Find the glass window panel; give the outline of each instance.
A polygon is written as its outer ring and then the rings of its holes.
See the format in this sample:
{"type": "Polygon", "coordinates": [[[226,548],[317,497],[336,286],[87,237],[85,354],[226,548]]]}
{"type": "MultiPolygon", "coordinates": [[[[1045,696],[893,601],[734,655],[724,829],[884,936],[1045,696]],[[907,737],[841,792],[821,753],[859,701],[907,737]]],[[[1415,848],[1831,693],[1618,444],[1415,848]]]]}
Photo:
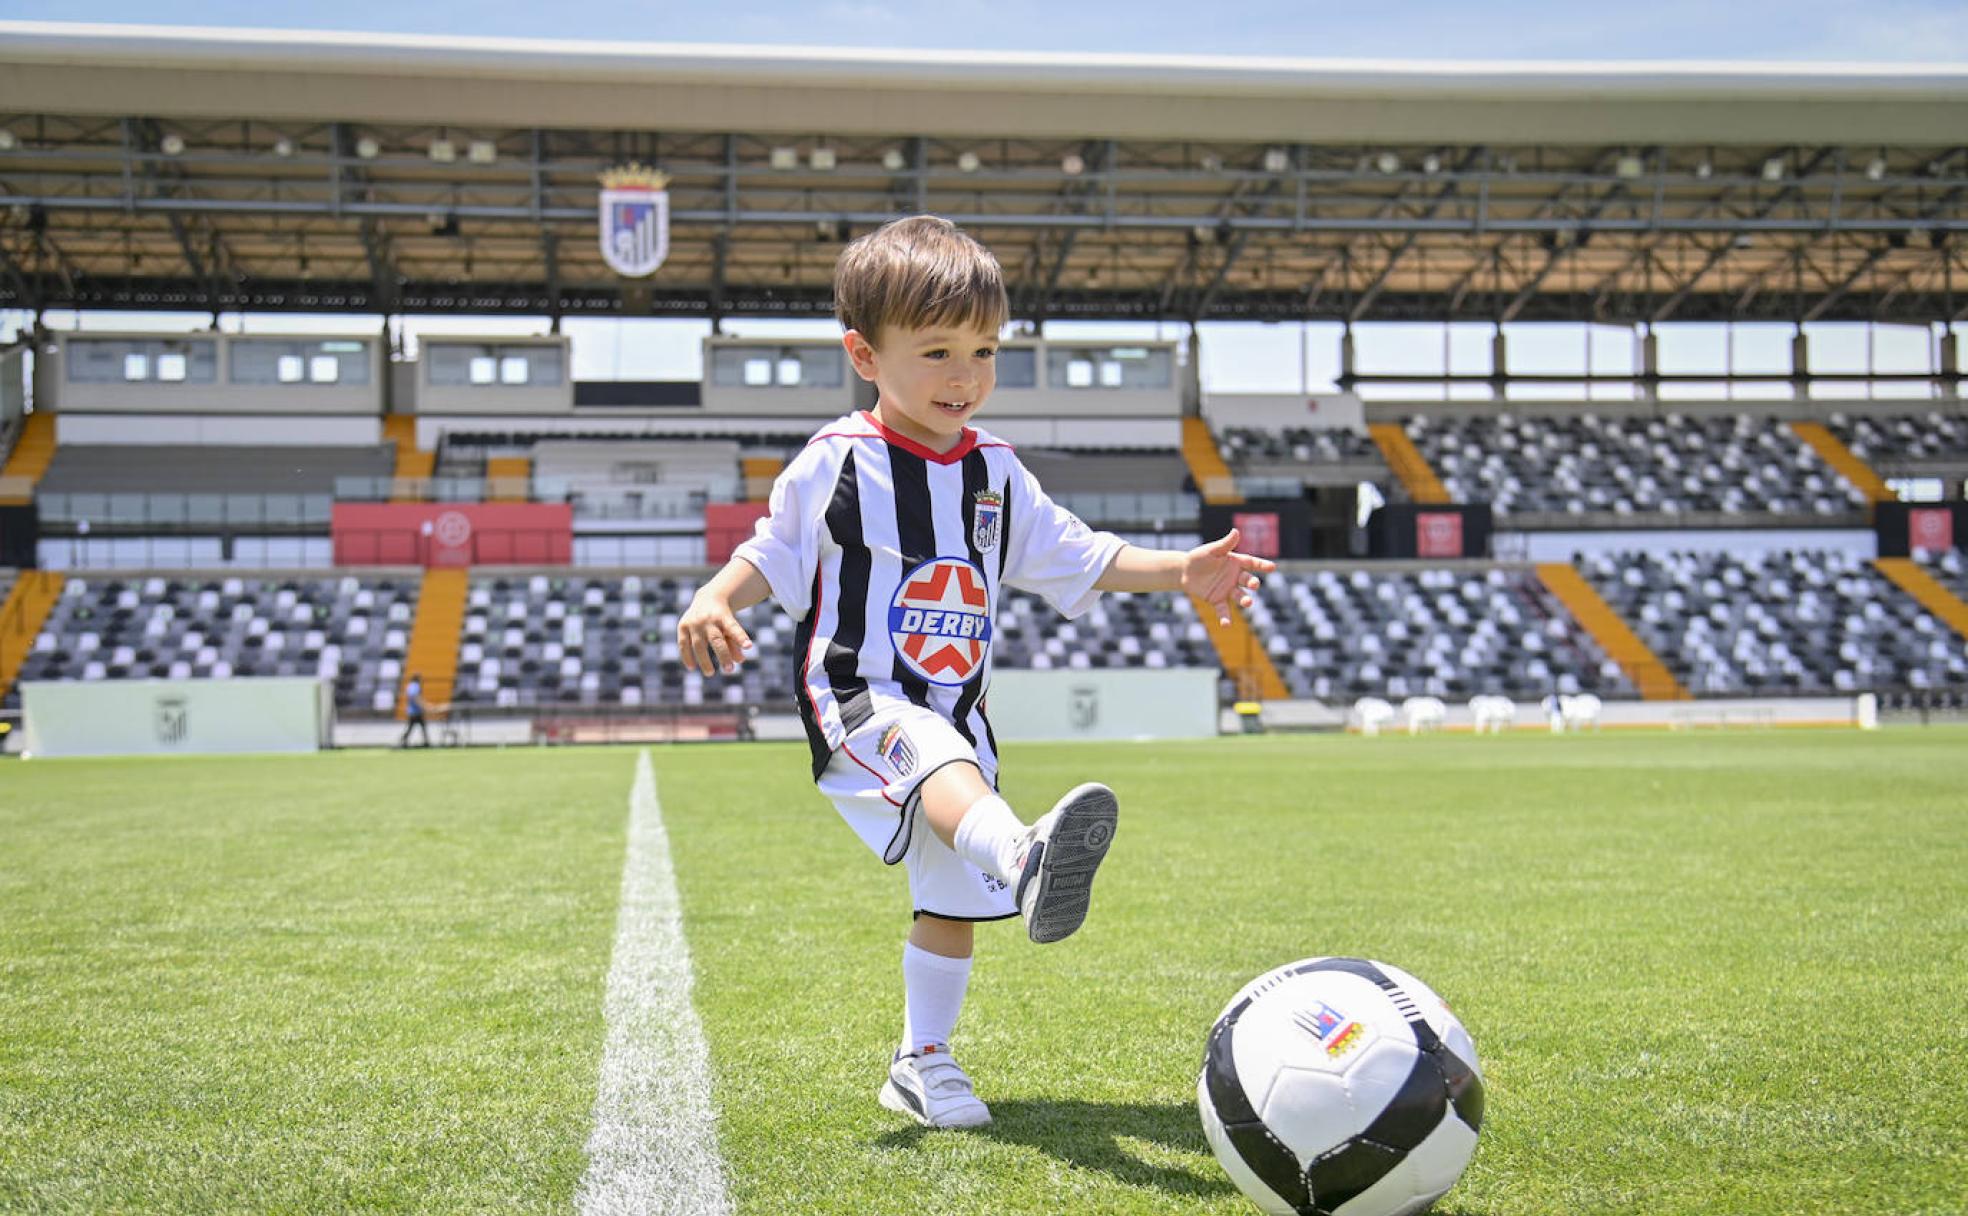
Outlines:
{"type": "Polygon", "coordinates": [[[1729,337],[1727,325],[1714,323],[1675,324],[1656,327],[1658,368],[1663,375],[1711,374],[1725,374],[1729,367],[1729,337]]]}
{"type": "Polygon", "coordinates": [[[1502,326],[1506,344],[1507,371],[1512,374],[1535,375],[1574,375],[1586,372],[1587,340],[1584,326],[1576,323],[1513,323],[1502,326]]]}
{"type": "Polygon", "coordinates": [[[523,386],[529,382],[529,359],[523,355],[504,355],[499,360],[500,382],[505,385],[523,386]]]}
{"type": "Polygon", "coordinates": [[[277,358],[276,373],[277,381],[281,383],[298,383],[303,380],[304,368],[304,361],[299,355],[282,355],[277,358]]]}
{"type": "Polygon", "coordinates": [[[1873,332],[1873,371],[1885,373],[1929,373],[1933,372],[1931,333],[1923,326],[1881,324],[1875,326],[1873,332]]]}
{"type": "Polygon", "coordinates": [[[316,355],[309,359],[309,378],[312,383],[323,384],[335,383],[339,380],[340,364],[338,357],[331,355],[316,355]]]}
{"type": "Polygon", "coordinates": [[[748,358],[743,365],[743,383],[747,386],[755,387],[770,386],[772,379],[772,361],[764,357],[748,358]]]}
{"type": "MultiPolygon", "coordinates": [[[[1601,375],[1637,375],[1640,369],[1639,339],[1635,329],[1623,326],[1596,325],[1588,327],[1590,372],[1601,375]]],[[[1608,399],[1625,399],[1632,394],[1628,393],[1619,398],[1608,399]]]]}
{"type": "Polygon", "coordinates": [[[157,380],[165,382],[183,382],[186,377],[187,363],[185,355],[178,353],[165,353],[159,355],[157,361],[157,380]]]}
{"type": "Polygon", "coordinates": [[[1068,387],[1080,388],[1091,387],[1094,377],[1093,363],[1084,359],[1069,360],[1066,366],[1066,382],[1068,387]]]}
{"type": "Polygon", "coordinates": [[[488,385],[494,383],[497,377],[497,363],[494,357],[486,354],[472,357],[469,366],[469,382],[474,385],[488,385]]]}
{"type": "Polygon", "coordinates": [[[802,362],[797,356],[781,356],[776,363],[776,383],[783,387],[798,387],[802,381],[802,362]]]}
{"type": "Polygon", "coordinates": [[[1804,327],[1808,342],[1807,353],[1809,371],[1815,374],[1836,373],[1861,373],[1870,370],[1867,326],[1862,323],[1832,323],[1808,324],[1804,327]]]}
{"type": "Polygon", "coordinates": [[[128,381],[142,381],[148,379],[148,371],[149,361],[147,355],[139,352],[125,354],[123,361],[123,380],[128,381]]]}
{"type": "Polygon", "coordinates": [[[1431,324],[1393,323],[1369,323],[1355,326],[1353,332],[1354,366],[1359,375],[1440,375],[1446,370],[1447,351],[1443,326],[1431,324]]]}
{"type": "Polygon", "coordinates": [[[996,358],[997,384],[1000,389],[1031,389],[1036,387],[1036,349],[1029,347],[1005,347],[1000,349],[996,358]]]}
{"type": "Polygon", "coordinates": [[[1730,369],[1735,375],[1791,373],[1791,344],[1794,331],[1793,326],[1783,323],[1742,323],[1729,326],[1730,350],[1730,369]]]}
{"type": "Polygon", "coordinates": [[[1104,387],[1121,387],[1123,383],[1123,367],[1118,361],[1107,360],[1100,363],[1099,368],[1099,376],[1100,384],[1104,387]]]}

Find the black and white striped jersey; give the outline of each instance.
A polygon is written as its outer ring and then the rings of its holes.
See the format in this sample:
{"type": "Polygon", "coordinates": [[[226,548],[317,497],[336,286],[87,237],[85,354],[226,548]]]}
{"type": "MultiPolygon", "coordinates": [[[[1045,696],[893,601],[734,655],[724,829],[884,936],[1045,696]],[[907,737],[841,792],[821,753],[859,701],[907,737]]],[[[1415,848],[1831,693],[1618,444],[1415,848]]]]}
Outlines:
{"type": "Polygon", "coordinates": [[[816,780],[848,733],[869,720],[886,701],[906,701],[935,710],[976,746],[988,769],[996,769],[995,747],[983,712],[1001,586],[1035,591],[1069,618],[1085,613],[1100,596],[1094,584],[1124,545],[1118,536],[1092,530],[1048,497],[1008,444],[972,427],[949,452],[939,454],[893,431],[867,412],[856,412],[825,426],[783,470],[772,489],[769,512],[734,553],[761,571],[778,603],[797,621],[796,697],[812,750],[816,780]]]}

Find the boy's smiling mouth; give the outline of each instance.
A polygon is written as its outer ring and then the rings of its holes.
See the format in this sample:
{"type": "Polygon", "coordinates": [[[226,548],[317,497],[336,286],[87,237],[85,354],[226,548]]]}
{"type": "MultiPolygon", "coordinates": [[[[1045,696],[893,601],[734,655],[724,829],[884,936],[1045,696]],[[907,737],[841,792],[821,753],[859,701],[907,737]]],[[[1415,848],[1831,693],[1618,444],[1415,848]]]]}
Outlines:
{"type": "Polygon", "coordinates": [[[972,407],[970,402],[964,402],[938,401],[933,403],[937,408],[949,413],[960,414],[972,407]]]}

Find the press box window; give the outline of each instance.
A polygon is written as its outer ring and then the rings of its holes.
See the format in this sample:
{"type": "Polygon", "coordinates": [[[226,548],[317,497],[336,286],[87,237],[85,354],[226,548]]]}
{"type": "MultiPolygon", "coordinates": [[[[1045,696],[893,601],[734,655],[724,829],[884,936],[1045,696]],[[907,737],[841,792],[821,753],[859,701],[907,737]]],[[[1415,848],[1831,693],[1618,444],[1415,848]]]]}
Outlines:
{"type": "Polygon", "coordinates": [[[209,341],[157,340],[83,340],[68,343],[65,348],[66,378],[73,383],[195,382],[212,383],[216,376],[215,345],[209,341]]]}
{"type": "Polygon", "coordinates": [[[1037,386],[1036,369],[1036,349],[1029,347],[1006,347],[1000,349],[995,361],[997,377],[997,386],[1001,389],[1033,389],[1037,386]]]}
{"type": "Polygon", "coordinates": [[[124,356],[123,365],[123,379],[127,381],[143,381],[149,378],[148,372],[149,362],[148,356],[142,353],[131,353],[124,356]]]}
{"type": "Polygon", "coordinates": [[[716,387],[838,389],[844,383],[843,352],[837,347],[786,348],[722,347],[713,349],[711,361],[711,381],[716,387]]]}
{"type": "Polygon", "coordinates": [[[363,385],[369,382],[368,350],[363,342],[346,340],[300,341],[234,340],[229,349],[231,380],[237,384],[274,384],[363,385]]]}
{"type": "Polygon", "coordinates": [[[1137,390],[1158,390],[1170,387],[1172,380],[1171,352],[1165,349],[1138,347],[1116,347],[1105,349],[1084,349],[1052,352],[1049,358],[1051,387],[1080,389],[1093,388],[1137,390]]]}

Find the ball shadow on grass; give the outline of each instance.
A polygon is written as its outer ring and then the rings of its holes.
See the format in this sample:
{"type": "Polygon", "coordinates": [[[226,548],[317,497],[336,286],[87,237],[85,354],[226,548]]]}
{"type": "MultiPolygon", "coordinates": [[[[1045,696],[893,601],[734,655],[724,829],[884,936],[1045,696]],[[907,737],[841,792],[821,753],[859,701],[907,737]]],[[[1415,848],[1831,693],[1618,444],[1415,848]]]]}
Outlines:
{"type": "MultiPolygon", "coordinates": [[[[1100,1171],[1127,1185],[1149,1188],[1176,1195],[1211,1197],[1234,1193],[1234,1187],[1212,1162],[1201,1172],[1147,1162],[1132,1154],[1120,1141],[1134,1138],[1185,1152],[1211,1154],[1193,1102],[1160,1104],[1006,1100],[991,1103],[992,1125],[966,1133],[1034,1148],[1077,1168],[1100,1171]]],[[[878,1143],[889,1148],[914,1147],[924,1136],[953,1134],[913,1125],[880,1136],[878,1143]]]]}

